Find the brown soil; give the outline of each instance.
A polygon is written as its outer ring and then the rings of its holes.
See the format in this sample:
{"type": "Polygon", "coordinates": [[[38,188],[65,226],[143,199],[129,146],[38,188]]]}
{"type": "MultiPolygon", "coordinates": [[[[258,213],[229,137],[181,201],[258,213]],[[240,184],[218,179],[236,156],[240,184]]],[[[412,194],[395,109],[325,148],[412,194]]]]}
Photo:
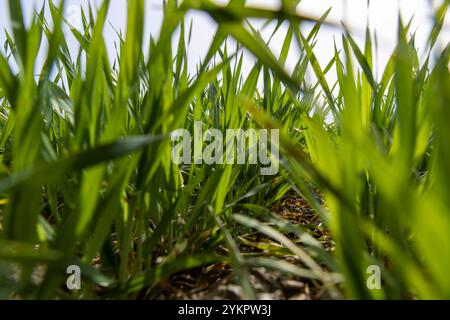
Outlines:
{"type": "MultiPolygon", "coordinates": [[[[171,279],[162,283],[159,290],[156,294],[156,298],[160,299],[189,300],[240,299],[243,297],[241,287],[235,284],[235,277],[230,267],[226,264],[218,264],[196,269],[171,276],[171,279]]],[[[250,280],[259,299],[268,300],[296,300],[329,299],[329,295],[320,283],[302,279],[280,272],[257,267],[250,269],[250,280]]],[[[329,233],[323,226],[319,218],[303,199],[293,193],[289,193],[271,207],[271,211],[294,224],[300,224],[309,229],[312,235],[322,243],[325,249],[332,250],[332,245],[329,233]]],[[[264,256],[264,250],[259,250],[254,244],[264,242],[271,245],[278,245],[263,235],[255,233],[247,235],[243,235],[239,237],[242,254],[248,254],[264,256]]],[[[287,255],[278,257],[294,264],[300,265],[298,258],[287,255]]]]}

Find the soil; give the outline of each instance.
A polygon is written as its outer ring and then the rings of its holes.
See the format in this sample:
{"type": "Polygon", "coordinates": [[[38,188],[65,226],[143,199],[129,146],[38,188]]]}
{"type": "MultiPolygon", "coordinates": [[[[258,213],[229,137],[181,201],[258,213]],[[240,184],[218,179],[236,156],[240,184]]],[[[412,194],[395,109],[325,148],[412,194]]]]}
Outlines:
{"type": "MultiPolygon", "coordinates": [[[[175,275],[161,284],[159,292],[155,295],[157,299],[190,300],[240,299],[244,297],[241,288],[235,282],[235,277],[230,267],[226,264],[217,264],[180,273],[175,275]]],[[[260,300],[308,300],[329,299],[330,297],[327,292],[320,283],[302,279],[280,272],[258,267],[250,269],[250,280],[260,300]]],[[[333,249],[330,233],[322,225],[320,219],[304,200],[294,193],[289,193],[271,207],[271,211],[294,224],[301,224],[310,230],[312,235],[321,242],[324,248],[329,251],[333,249]]],[[[239,237],[241,241],[240,246],[242,254],[264,255],[263,250],[259,250],[252,246],[252,240],[257,238],[259,242],[264,241],[274,244],[271,240],[260,234],[252,234],[239,237]]],[[[299,265],[297,258],[289,255],[279,257],[293,264],[299,265]]]]}

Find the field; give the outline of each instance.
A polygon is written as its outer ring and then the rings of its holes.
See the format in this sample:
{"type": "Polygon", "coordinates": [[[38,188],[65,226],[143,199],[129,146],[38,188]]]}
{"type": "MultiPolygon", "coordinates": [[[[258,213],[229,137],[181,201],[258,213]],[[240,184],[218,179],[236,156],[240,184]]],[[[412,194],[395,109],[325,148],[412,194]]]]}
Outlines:
{"type": "Polygon", "coordinates": [[[248,6],[244,0],[231,0],[227,6],[208,0],[168,0],[164,5],[164,18],[159,37],[151,39],[149,51],[144,53],[144,0],[128,0],[127,27],[118,44],[115,59],[110,60],[103,36],[110,0],[103,0],[100,7],[83,11],[83,29],[70,28],[80,47],[78,55],[71,55],[64,33],[64,0],[57,4],[50,2],[26,26],[20,1],[9,0],[12,30],[0,55],[0,298],[5,299],[377,299],[450,299],[450,45],[442,46],[438,40],[450,2],[446,0],[435,10],[434,25],[428,39],[425,58],[419,55],[409,21],[400,20],[397,45],[380,76],[375,75],[374,59],[377,49],[373,30],[367,29],[364,46],[360,46],[345,26],[328,21],[326,11],[322,17],[306,17],[294,9],[299,1],[285,0],[277,11],[248,6]],[[244,163],[234,151],[225,153],[236,161],[208,163],[197,158],[209,149],[214,160],[219,148],[211,152],[212,138],[195,140],[190,161],[173,162],[174,132],[196,135],[198,125],[224,138],[229,131],[266,133],[270,153],[260,152],[258,161],[251,161],[251,143],[243,143],[244,163]],[[186,14],[193,10],[205,12],[220,26],[195,74],[188,73],[189,24],[185,24],[186,14]],[[257,19],[289,26],[280,55],[275,56],[249,19],[257,19]],[[319,64],[314,46],[324,26],[342,29],[342,39],[336,39],[334,58],[325,66],[319,64]],[[294,47],[300,48],[296,67],[291,73],[284,67],[288,55],[294,47]],[[251,54],[257,60],[248,75],[242,75],[243,54],[251,54]],[[49,49],[41,67],[35,58],[45,40],[49,49]],[[277,171],[262,175],[269,162],[277,167],[277,171]],[[307,32],[302,27],[306,21],[315,26],[307,32]]]}

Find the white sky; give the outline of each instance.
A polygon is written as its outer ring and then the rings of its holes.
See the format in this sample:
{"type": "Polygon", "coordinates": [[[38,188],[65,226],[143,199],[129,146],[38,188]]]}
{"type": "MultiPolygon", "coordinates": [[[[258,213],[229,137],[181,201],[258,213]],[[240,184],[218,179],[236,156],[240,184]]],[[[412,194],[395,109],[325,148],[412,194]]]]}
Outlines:
{"type": "MultiPolygon", "coordinates": [[[[398,14],[400,8],[404,21],[414,16],[412,31],[417,31],[417,42],[419,46],[424,43],[430,28],[431,11],[429,6],[430,2],[437,3],[441,1],[421,0],[372,0],[368,9],[366,0],[303,0],[297,11],[319,16],[330,7],[333,7],[329,19],[337,22],[344,21],[351,29],[356,39],[361,41],[368,20],[372,29],[377,31],[379,46],[378,60],[380,68],[384,65],[393,49],[396,41],[398,14]]],[[[193,12],[188,15],[188,20],[193,19],[193,37],[189,48],[190,70],[194,73],[196,64],[206,53],[208,45],[216,30],[216,24],[207,16],[198,12],[193,12]]],[[[320,32],[319,41],[314,49],[323,67],[330,60],[333,54],[333,38],[340,39],[341,30],[324,28],[320,32]]],[[[162,17],[161,6],[162,0],[146,0],[146,7],[147,16],[145,29],[147,35],[151,34],[157,37],[161,23],[162,17]]],[[[126,10],[126,0],[112,0],[109,12],[108,20],[117,29],[125,30],[126,10]]],[[[88,0],[67,0],[66,15],[75,25],[79,20],[79,5],[87,6],[88,0]]],[[[0,0],[0,27],[9,29],[7,0],[0,0]]],[[[26,17],[30,17],[34,8],[40,8],[45,0],[21,0],[26,9],[26,17]]],[[[105,30],[105,38],[111,55],[114,47],[115,33],[112,27],[108,25],[105,30]]],[[[276,7],[280,4],[278,0],[247,0],[248,4],[266,7],[276,7]]],[[[275,53],[279,52],[284,38],[282,29],[273,40],[270,47],[275,53]]],[[[286,68],[291,69],[296,63],[296,53],[294,49],[289,56],[286,68]]],[[[450,25],[447,21],[446,32],[440,41],[443,46],[450,41],[450,25]]],[[[244,70],[248,70],[252,64],[248,56],[244,65],[244,70]]],[[[268,37],[271,33],[270,28],[262,31],[263,36],[268,37]]],[[[6,40],[4,34],[0,31],[0,45],[6,40]]],[[[69,44],[75,48],[75,41],[69,37],[69,44]]],[[[217,0],[217,2],[226,3],[226,0],[217,0]]],[[[98,4],[101,0],[90,0],[98,4]]]]}

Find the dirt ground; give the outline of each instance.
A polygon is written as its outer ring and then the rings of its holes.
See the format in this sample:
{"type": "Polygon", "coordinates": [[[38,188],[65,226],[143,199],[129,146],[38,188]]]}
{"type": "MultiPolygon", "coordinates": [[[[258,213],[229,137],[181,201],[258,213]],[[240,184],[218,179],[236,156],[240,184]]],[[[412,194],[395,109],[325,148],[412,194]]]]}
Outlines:
{"type": "MultiPolygon", "coordinates": [[[[230,267],[225,264],[216,264],[175,275],[169,280],[162,283],[161,290],[155,295],[159,299],[187,300],[239,299],[243,297],[241,289],[235,282],[235,277],[230,267]]],[[[280,272],[258,267],[250,269],[250,280],[260,300],[303,300],[330,299],[329,295],[320,283],[302,279],[280,272]]],[[[328,231],[323,227],[318,217],[306,202],[293,193],[289,193],[271,207],[271,211],[294,224],[300,224],[310,229],[314,237],[320,241],[326,250],[333,250],[332,242],[328,231]]],[[[240,236],[240,250],[245,254],[253,251],[253,255],[257,254],[264,255],[264,251],[251,248],[252,240],[257,236],[259,243],[265,236],[258,234],[240,236]]],[[[281,258],[293,264],[299,264],[297,257],[287,255],[281,258]]],[[[272,241],[266,237],[264,241],[272,241]]]]}

